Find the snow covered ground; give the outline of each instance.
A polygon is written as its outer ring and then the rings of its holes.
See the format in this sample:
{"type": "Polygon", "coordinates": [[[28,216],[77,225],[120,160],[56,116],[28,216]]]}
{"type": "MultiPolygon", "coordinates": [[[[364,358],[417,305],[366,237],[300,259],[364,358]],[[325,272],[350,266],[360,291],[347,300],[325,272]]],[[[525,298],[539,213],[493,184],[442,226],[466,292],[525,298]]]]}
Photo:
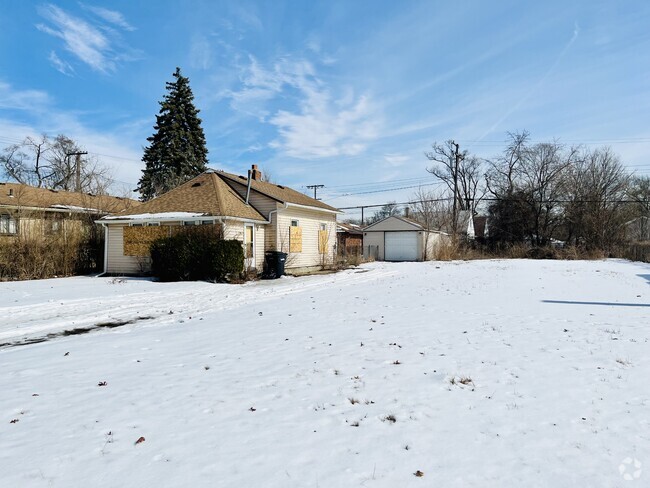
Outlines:
{"type": "Polygon", "coordinates": [[[376,263],[336,274],[232,285],[200,283],[161,284],[139,279],[75,278],[0,284],[0,414],[0,487],[352,487],[511,486],[595,487],[650,486],[650,265],[617,261],[574,262],[513,260],[436,263],[376,263]]]}

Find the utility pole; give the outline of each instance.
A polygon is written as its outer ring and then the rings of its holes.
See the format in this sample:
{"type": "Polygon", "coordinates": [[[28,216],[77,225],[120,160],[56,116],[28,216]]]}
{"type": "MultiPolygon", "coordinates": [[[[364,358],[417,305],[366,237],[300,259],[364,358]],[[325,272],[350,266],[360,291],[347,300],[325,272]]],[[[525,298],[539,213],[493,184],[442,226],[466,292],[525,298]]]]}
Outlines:
{"type": "Polygon", "coordinates": [[[454,154],[455,160],[455,164],[453,176],[454,189],[453,204],[453,209],[452,224],[454,236],[455,238],[457,234],[458,218],[458,207],[457,203],[458,197],[458,172],[459,162],[462,158],[459,152],[459,145],[453,141],[451,141],[452,145],[455,146],[455,150],[454,154]]]}
{"type": "Polygon", "coordinates": [[[322,188],[326,185],[321,184],[319,185],[307,185],[307,188],[315,190],[314,191],[314,199],[317,200],[317,190],[320,188],[322,188]]]}
{"type": "Polygon", "coordinates": [[[79,151],[77,152],[66,153],[66,157],[76,156],[75,168],[76,172],[76,185],[75,192],[81,192],[81,156],[89,154],[85,151],[79,151]]]}

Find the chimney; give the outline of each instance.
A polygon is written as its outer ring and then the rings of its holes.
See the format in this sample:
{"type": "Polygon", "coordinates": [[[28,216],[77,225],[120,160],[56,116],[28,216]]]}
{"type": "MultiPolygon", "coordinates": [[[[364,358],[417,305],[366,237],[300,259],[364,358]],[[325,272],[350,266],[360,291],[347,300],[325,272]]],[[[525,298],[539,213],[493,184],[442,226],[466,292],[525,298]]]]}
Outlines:
{"type": "Polygon", "coordinates": [[[257,165],[253,163],[251,173],[252,171],[252,179],[256,181],[261,181],[262,175],[261,171],[259,170],[257,165]]]}

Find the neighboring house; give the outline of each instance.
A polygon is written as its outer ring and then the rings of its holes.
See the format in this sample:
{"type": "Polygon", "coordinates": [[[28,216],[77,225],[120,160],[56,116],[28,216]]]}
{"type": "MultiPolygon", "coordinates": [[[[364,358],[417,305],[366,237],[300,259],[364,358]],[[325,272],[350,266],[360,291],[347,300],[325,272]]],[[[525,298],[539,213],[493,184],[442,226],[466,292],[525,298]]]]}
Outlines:
{"type": "Polygon", "coordinates": [[[459,235],[469,240],[474,240],[476,236],[475,231],[474,222],[471,210],[462,210],[458,212],[458,217],[457,226],[459,235]]]}
{"type": "Polygon", "coordinates": [[[479,215],[473,217],[473,225],[475,237],[476,241],[483,242],[489,237],[488,216],[477,216],[479,215]]]}
{"type": "Polygon", "coordinates": [[[420,261],[433,259],[436,246],[448,237],[446,233],[434,231],[427,231],[419,222],[403,217],[391,216],[374,223],[363,229],[364,256],[383,261],[420,261]]]}
{"type": "Polygon", "coordinates": [[[363,254],[363,231],[361,226],[355,224],[338,222],[337,225],[337,253],[342,256],[355,255],[359,256],[363,254]]]}
{"type": "Polygon", "coordinates": [[[34,238],[55,234],[60,234],[64,236],[69,233],[81,231],[89,226],[94,227],[93,220],[102,216],[122,211],[133,206],[137,206],[139,202],[125,198],[46,189],[15,183],[0,183],[0,244],[8,239],[17,237],[34,238]]]}
{"type": "Polygon", "coordinates": [[[225,239],[237,239],[244,245],[247,268],[262,271],[265,251],[280,251],[289,254],[284,268],[294,272],[318,268],[334,262],[337,209],[290,188],[261,181],[261,173],[254,164],[247,177],[211,170],[160,196],[142,204],[138,208],[103,218],[97,221],[106,228],[106,263],[105,272],[113,274],[138,274],[148,271],[150,265],[149,246],[155,238],[172,234],[174,226],[201,225],[220,225],[225,239]]]}
{"type": "Polygon", "coordinates": [[[625,236],[628,241],[639,242],[650,241],[650,217],[642,216],[624,223],[625,236]]]}

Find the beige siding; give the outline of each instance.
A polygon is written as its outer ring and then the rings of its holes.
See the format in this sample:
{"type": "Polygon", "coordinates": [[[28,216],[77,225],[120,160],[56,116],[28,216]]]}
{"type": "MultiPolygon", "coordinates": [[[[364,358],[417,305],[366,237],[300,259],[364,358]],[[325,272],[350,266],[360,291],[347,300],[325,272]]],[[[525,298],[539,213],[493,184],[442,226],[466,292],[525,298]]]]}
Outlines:
{"type": "Polygon", "coordinates": [[[107,225],[107,231],[106,242],[108,246],[106,269],[107,272],[113,274],[141,274],[149,270],[150,266],[150,259],[143,257],[124,256],[123,233],[124,224],[107,225]]]}
{"type": "MultiPolygon", "coordinates": [[[[270,212],[278,208],[278,203],[277,201],[262,194],[252,189],[251,190],[249,200],[250,205],[254,207],[259,212],[267,219],[268,219],[270,212]]],[[[229,180],[227,184],[231,185],[244,200],[246,199],[247,185],[244,183],[240,184],[229,180]]]]}
{"type": "Polygon", "coordinates": [[[332,264],[334,260],[336,237],[336,215],[315,210],[290,207],[277,212],[277,245],[276,249],[289,254],[285,265],[287,269],[319,267],[323,264],[332,264]],[[289,232],[289,228],[293,219],[299,220],[299,225],[302,229],[302,253],[289,253],[289,232]],[[319,236],[320,224],[325,224],[329,235],[327,246],[327,252],[324,256],[319,253],[319,236]]]}
{"type": "MultiPolygon", "coordinates": [[[[255,254],[255,267],[261,271],[264,260],[265,240],[265,236],[267,224],[254,224],[255,254]]],[[[232,220],[225,221],[224,232],[224,238],[228,240],[236,240],[241,241],[243,246],[244,240],[244,227],[246,223],[232,220]]]]}
{"type": "Polygon", "coordinates": [[[363,251],[364,257],[369,259],[384,260],[384,232],[364,232],[363,243],[363,251]]]}

